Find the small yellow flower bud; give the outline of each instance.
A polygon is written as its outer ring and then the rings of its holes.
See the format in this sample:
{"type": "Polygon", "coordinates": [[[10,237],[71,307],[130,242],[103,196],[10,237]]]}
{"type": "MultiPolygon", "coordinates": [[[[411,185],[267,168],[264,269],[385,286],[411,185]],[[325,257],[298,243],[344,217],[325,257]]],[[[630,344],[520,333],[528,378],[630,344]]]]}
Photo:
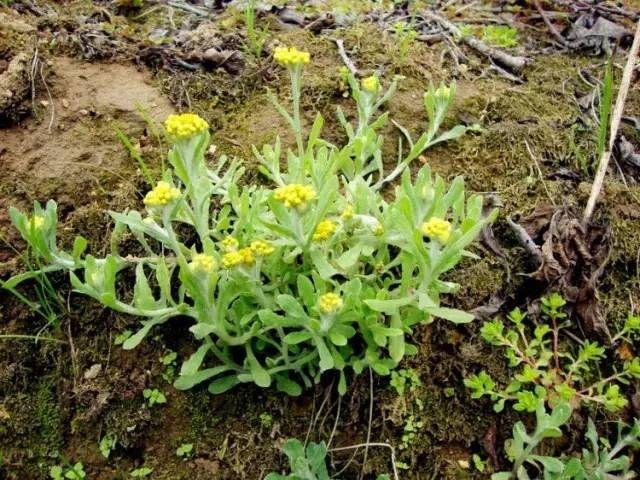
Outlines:
{"type": "Polygon", "coordinates": [[[34,215],[31,219],[31,225],[32,225],[34,229],[39,229],[43,227],[45,221],[43,216],[39,215],[34,215]]]}
{"type": "Polygon", "coordinates": [[[238,249],[239,243],[237,239],[235,237],[231,236],[227,236],[222,240],[221,245],[223,250],[227,252],[230,252],[238,249]]]}
{"type": "Polygon", "coordinates": [[[192,256],[191,262],[189,264],[189,269],[194,273],[211,273],[216,268],[216,264],[215,260],[212,256],[201,253],[197,253],[192,256]]]}
{"type": "Polygon", "coordinates": [[[241,264],[245,264],[249,265],[255,261],[255,258],[252,250],[248,247],[235,251],[227,252],[222,258],[223,267],[228,269],[241,264]]]}
{"type": "Polygon", "coordinates": [[[154,189],[147,193],[143,201],[149,207],[162,207],[167,205],[180,197],[180,189],[173,187],[167,182],[163,181],[159,181],[154,189]]]}
{"type": "Polygon", "coordinates": [[[373,93],[377,91],[379,87],[379,83],[378,78],[374,75],[365,78],[361,81],[362,89],[368,92],[372,92],[373,93]]]}
{"type": "Polygon", "coordinates": [[[303,209],[307,202],[315,198],[316,193],[312,186],[297,184],[290,184],[276,189],[274,194],[274,198],[279,201],[282,201],[287,208],[295,207],[303,209]]]}
{"type": "Polygon", "coordinates": [[[177,115],[173,114],[168,117],[165,122],[165,128],[169,136],[179,139],[186,139],[191,137],[208,129],[209,125],[206,121],[196,114],[187,113],[177,115]]]}
{"type": "Polygon", "coordinates": [[[250,247],[251,251],[258,256],[265,256],[271,254],[274,250],[273,246],[267,242],[262,240],[256,240],[251,242],[250,247]]]}
{"type": "Polygon", "coordinates": [[[341,215],[342,220],[347,220],[353,217],[354,210],[352,205],[351,204],[347,204],[343,211],[341,215]]]}
{"type": "Polygon", "coordinates": [[[301,51],[294,47],[286,48],[288,47],[277,47],[274,51],[274,58],[277,62],[283,66],[288,67],[292,67],[307,64],[310,62],[310,53],[303,51],[301,51]]]}
{"type": "Polygon", "coordinates": [[[375,236],[382,236],[384,233],[384,227],[378,222],[373,226],[372,230],[375,236]]]}
{"type": "Polygon", "coordinates": [[[336,228],[336,224],[332,221],[328,219],[326,219],[319,222],[313,235],[313,240],[317,241],[326,240],[335,232],[336,228]]]}
{"type": "Polygon", "coordinates": [[[320,311],[326,314],[331,314],[336,312],[342,307],[343,303],[341,297],[334,293],[330,292],[324,294],[319,297],[319,307],[320,311]]]}
{"type": "Polygon", "coordinates": [[[422,233],[432,239],[436,239],[439,243],[444,244],[448,241],[452,230],[452,226],[451,223],[441,218],[433,217],[428,221],[422,224],[422,233]]]}

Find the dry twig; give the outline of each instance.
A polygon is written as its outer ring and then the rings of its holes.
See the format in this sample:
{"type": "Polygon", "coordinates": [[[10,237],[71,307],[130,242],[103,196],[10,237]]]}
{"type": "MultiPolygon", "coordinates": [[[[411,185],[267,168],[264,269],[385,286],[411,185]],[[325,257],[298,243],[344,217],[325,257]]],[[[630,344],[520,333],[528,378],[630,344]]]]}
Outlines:
{"type": "Polygon", "coordinates": [[[357,76],[359,72],[357,68],[353,62],[348,56],[344,48],[344,43],[342,39],[334,39],[337,46],[339,54],[345,65],[348,68],[352,75],[357,76]]]}
{"type": "Polygon", "coordinates": [[[491,47],[480,40],[472,36],[466,36],[462,35],[458,27],[448,20],[432,11],[426,10],[421,14],[426,18],[436,22],[452,34],[470,47],[483,54],[502,66],[517,72],[521,71],[530,61],[529,57],[514,56],[499,49],[491,47]]]}
{"type": "Polygon", "coordinates": [[[608,148],[602,153],[590,195],[585,210],[583,220],[584,225],[590,221],[590,220],[602,187],[620,124],[633,72],[635,68],[635,64],[636,58],[640,49],[640,20],[637,25],[633,43],[631,47],[623,74],[618,94],[611,119],[610,127],[608,148]]]}

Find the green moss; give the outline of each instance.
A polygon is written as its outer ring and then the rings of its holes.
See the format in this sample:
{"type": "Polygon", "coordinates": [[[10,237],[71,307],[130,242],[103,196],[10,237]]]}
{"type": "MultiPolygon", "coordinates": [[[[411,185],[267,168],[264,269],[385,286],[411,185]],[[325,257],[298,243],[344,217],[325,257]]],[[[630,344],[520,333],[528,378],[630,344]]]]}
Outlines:
{"type": "Polygon", "coordinates": [[[34,399],[35,416],[39,427],[37,445],[41,456],[55,456],[62,451],[63,445],[63,425],[60,402],[55,384],[51,380],[43,379],[39,384],[36,391],[34,399]]]}

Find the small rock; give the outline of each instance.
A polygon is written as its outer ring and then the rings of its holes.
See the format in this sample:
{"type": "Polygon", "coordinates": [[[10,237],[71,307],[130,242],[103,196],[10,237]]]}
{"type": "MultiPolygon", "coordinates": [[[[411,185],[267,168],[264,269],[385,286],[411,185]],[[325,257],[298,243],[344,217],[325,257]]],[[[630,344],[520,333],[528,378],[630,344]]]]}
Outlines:
{"type": "Polygon", "coordinates": [[[100,364],[93,364],[89,369],[84,372],[83,376],[85,380],[91,380],[96,378],[100,373],[102,369],[102,365],[100,364]]]}
{"type": "Polygon", "coordinates": [[[219,50],[215,48],[210,48],[205,51],[202,56],[202,60],[205,66],[208,66],[213,68],[217,67],[221,67],[231,74],[238,74],[244,67],[245,62],[243,56],[239,51],[223,50],[219,50]]]}
{"type": "Polygon", "coordinates": [[[69,108],[70,104],[68,100],[66,99],[62,99],[61,103],[62,103],[63,108],[69,108]]]}

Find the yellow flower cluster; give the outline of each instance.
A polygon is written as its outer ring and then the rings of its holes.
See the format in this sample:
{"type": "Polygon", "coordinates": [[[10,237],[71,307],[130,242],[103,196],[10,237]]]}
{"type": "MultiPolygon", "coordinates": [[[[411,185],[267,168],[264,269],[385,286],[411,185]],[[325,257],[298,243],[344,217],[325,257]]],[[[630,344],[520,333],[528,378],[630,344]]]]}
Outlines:
{"type": "Polygon", "coordinates": [[[342,219],[347,220],[353,217],[354,209],[353,210],[353,205],[349,204],[347,204],[342,213],[341,216],[342,219]]]}
{"type": "Polygon", "coordinates": [[[288,47],[276,47],[274,53],[274,59],[280,64],[287,67],[290,66],[296,66],[310,63],[310,53],[303,51],[301,51],[294,47],[286,48],[288,47]]]}
{"type": "Polygon", "coordinates": [[[237,249],[239,245],[238,241],[235,237],[231,236],[227,236],[222,240],[221,245],[223,250],[227,252],[233,251],[237,249]]]}
{"type": "Polygon", "coordinates": [[[256,240],[251,242],[250,248],[253,253],[258,256],[265,256],[270,254],[274,252],[274,247],[269,243],[263,240],[256,240]]]}
{"type": "Polygon", "coordinates": [[[186,139],[208,129],[209,125],[206,121],[196,114],[187,113],[177,115],[173,114],[168,117],[165,122],[165,129],[170,136],[179,139],[186,139]]]}
{"type": "Polygon", "coordinates": [[[384,233],[384,229],[383,225],[378,222],[373,226],[372,230],[375,236],[382,236],[384,233]]]}
{"type": "Polygon", "coordinates": [[[222,260],[223,266],[228,269],[241,264],[251,265],[255,260],[254,253],[250,247],[246,247],[236,251],[232,251],[227,253],[223,255],[222,260]]]}
{"type": "Polygon", "coordinates": [[[180,191],[178,188],[171,186],[167,181],[159,181],[154,189],[147,193],[144,199],[144,204],[150,207],[160,207],[166,205],[180,197],[180,191]]]}
{"type": "Polygon", "coordinates": [[[439,99],[446,100],[449,98],[451,90],[450,88],[443,84],[442,84],[434,91],[434,96],[439,99]]]}
{"type": "Polygon", "coordinates": [[[321,312],[328,314],[334,313],[338,311],[342,307],[343,303],[341,298],[336,294],[331,292],[323,294],[319,298],[319,308],[321,312]]]}
{"type": "Polygon", "coordinates": [[[430,238],[435,239],[442,244],[445,244],[448,240],[450,236],[452,229],[451,223],[441,218],[434,217],[422,224],[422,233],[430,238]]]}
{"type": "Polygon", "coordinates": [[[313,235],[313,240],[317,241],[326,240],[335,232],[336,228],[336,224],[332,221],[328,219],[326,219],[319,222],[313,235]]]}
{"type": "Polygon", "coordinates": [[[367,91],[368,92],[372,92],[372,93],[377,91],[379,87],[379,83],[378,78],[374,75],[362,79],[361,83],[363,90],[367,91]]]}
{"type": "Polygon", "coordinates": [[[44,217],[40,215],[34,215],[31,219],[31,225],[32,225],[34,229],[41,229],[44,224],[44,217]]]}
{"type": "Polygon", "coordinates": [[[277,188],[275,191],[274,198],[279,201],[282,201],[287,208],[296,207],[303,208],[307,202],[315,198],[316,193],[312,186],[297,184],[290,184],[285,186],[277,188]]]}
{"type": "Polygon", "coordinates": [[[212,256],[202,253],[197,253],[192,256],[191,263],[190,261],[189,265],[190,270],[195,273],[211,273],[216,268],[216,264],[215,260],[212,256]]]}

